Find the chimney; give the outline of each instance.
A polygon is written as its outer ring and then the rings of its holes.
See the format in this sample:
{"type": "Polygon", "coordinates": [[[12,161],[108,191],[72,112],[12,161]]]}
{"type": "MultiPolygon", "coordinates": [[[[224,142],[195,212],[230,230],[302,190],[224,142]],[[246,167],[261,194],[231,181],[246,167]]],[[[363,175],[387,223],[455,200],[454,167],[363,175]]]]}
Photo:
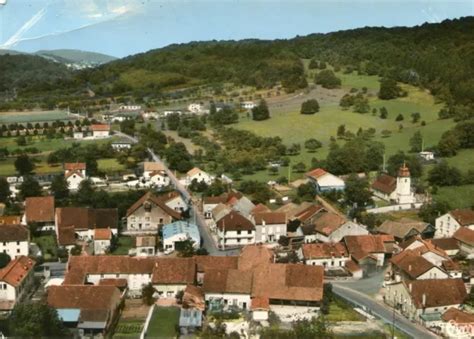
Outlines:
{"type": "Polygon", "coordinates": [[[409,291],[411,294],[412,290],[412,285],[410,282],[408,286],[409,286],[409,291]]]}
{"type": "Polygon", "coordinates": [[[412,270],[412,266],[411,263],[408,267],[408,271],[411,271],[412,270]]]}
{"type": "Polygon", "coordinates": [[[427,294],[423,293],[422,298],[422,306],[425,307],[426,307],[426,295],[427,294]]]}

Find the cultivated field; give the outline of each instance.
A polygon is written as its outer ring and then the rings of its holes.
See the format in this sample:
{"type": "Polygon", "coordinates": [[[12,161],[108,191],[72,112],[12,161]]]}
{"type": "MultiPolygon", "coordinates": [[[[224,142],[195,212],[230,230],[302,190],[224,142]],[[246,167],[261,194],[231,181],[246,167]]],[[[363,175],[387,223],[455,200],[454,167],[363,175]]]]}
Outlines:
{"type": "Polygon", "coordinates": [[[17,111],[15,112],[0,112],[0,124],[22,123],[26,123],[47,122],[59,120],[76,120],[78,116],[70,114],[66,111],[17,111]]]}

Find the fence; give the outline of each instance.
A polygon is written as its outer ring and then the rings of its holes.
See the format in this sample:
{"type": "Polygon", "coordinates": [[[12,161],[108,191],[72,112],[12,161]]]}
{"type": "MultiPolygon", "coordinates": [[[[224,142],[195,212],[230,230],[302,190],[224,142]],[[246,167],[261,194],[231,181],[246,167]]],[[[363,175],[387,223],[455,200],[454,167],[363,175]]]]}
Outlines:
{"type": "Polygon", "coordinates": [[[398,211],[414,209],[418,209],[424,204],[422,203],[414,203],[412,204],[403,204],[387,206],[377,208],[369,209],[367,211],[368,213],[372,213],[374,214],[391,212],[398,211]]]}
{"type": "Polygon", "coordinates": [[[153,304],[153,305],[150,309],[147,316],[143,329],[140,335],[140,339],[145,339],[147,330],[153,314],[155,308],[155,304],[153,304]]]}

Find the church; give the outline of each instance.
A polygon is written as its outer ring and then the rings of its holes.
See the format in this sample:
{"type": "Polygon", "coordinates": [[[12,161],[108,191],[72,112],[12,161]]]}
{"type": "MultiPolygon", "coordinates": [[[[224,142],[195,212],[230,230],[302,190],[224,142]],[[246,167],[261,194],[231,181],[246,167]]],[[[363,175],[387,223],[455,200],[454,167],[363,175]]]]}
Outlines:
{"type": "Polygon", "coordinates": [[[384,173],[377,178],[371,186],[374,196],[383,200],[396,204],[408,204],[415,203],[416,199],[414,193],[411,188],[411,181],[409,168],[404,163],[399,170],[396,178],[384,173]]]}

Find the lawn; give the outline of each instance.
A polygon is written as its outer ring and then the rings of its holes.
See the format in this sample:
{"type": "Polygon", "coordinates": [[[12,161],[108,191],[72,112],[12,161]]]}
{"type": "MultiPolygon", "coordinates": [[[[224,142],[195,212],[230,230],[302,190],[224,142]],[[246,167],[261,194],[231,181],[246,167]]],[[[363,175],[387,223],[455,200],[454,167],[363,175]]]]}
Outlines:
{"type": "Polygon", "coordinates": [[[17,149],[32,148],[32,147],[36,148],[41,152],[51,152],[59,149],[64,148],[70,147],[73,143],[80,143],[81,145],[94,144],[101,144],[109,142],[114,138],[107,139],[95,140],[83,140],[67,139],[59,138],[49,139],[45,136],[31,136],[27,137],[28,144],[24,146],[18,146],[16,141],[18,137],[4,137],[0,138],[0,147],[6,147],[10,151],[17,149]]]}
{"type": "Polygon", "coordinates": [[[365,319],[364,317],[355,311],[351,305],[347,303],[343,300],[334,296],[329,306],[329,314],[325,315],[326,320],[330,322],[353,321],[364,321],[365,319]]]}
{"type": "Polygon", "coordinates": [[[0,113],[0,123],[3,124],[17,123],[38,122],[54,121],[59,120],[73,120],[78,119],[74,116],[70,115],[65,111],[24,111],[20,112],[4,112],[0,113]]]}
{"type": "MultiPolygon", "coordinates": [[[[38,174],[55,173],[61,173],[63,170],[60,165],[55,166],[51,166],[47,164],[45,156],[33,156],[31,157],[35,162],[36,167],[34,172],[38,174]]],[[[8,158],[6,159],[0,160],[0,176],[10,176],[15,175],[16,171],[14,166],[14,162],[16,158],[8,158]]]]}
{"type": "Polygon", "coordinates": [[[42,236],[33,237],[31,241],[37,244],[40,248],[43,255],[45,261],[56,261],[57,259],[57,250],[58,248],[55,236],[53,235],[40,235],[42,236]]]}
{"type": "Polygon", "coordinates": [[[119,163],[118,163],[117,159],[113,158],[109,158],[111,159],[100,159],[98,160],[98,164],[99,170],[103,171],[107,173],[112,172],[116,172],[125,170],[125,166],[119,163]]]}
{"type": "Polygon", "coordinates": [[[434,200],[447,202],[452,208],[468,208],[474,206],[474,185],[463,185],[461,186],[455,186],[439,187],[437,193],[433,196],[434,200]]]}
{"type": "Polygon", "coordinates": [[[155,307],[153,314],[146,332],[146,336],[150,338],[172,338],[176,337],[177,333],[176,328],[179,324],[179,316],[180,312],[179,308],[175,307],[155,307]]]}
{"type": "Polygon", "coordinates": [[[134,239],[133,237],[125,236],[120,236],[119,235],[117,248],[111,253],[114,255],[128,255],[128,251],[135,246],[134,239]]]}
{"type": "MultiPolygon", "coordinates": [[[[377,77],[338,73],[342,80],[342,90],[333,90],[335,95],[341,96],[353,87],[358,88],[365,87],[369,88],[369,100],[371,108],[377,108],[386,107],[388,111],[388,119],[381,119],[378,114],[374,115],[370,112],[363,114],[355,113],[350,110],[342,110],[338,103],[339,99],[320,101],[321,108],[319,112],[313,115],[301,115],[295,107],[294,102],[290,105],[286,103],[269,102],[271,118],[265,121],[256,122],[243,115],[234,127],[252,131],[260,136],[281,137],[287,146],[297,142],[302,146],[302,150],[300,154],[291,158],[293,164],[302,161],[309,167],[311,163],[311,158],[325,159],[329,150],[330,138],[336,136],[337,127],[344,124],[347,130],[356,133],[359,128],[367,129],[373,127],[376,131],[375,140],[385,143],[387,157],[401,150],[410,151],[409,140],[417,130],[423,134],[425,147],[435,146],[444,132],[453,127],[455,123],[451,120],[438,120],[438,112],[443,105],[435,102],[435,98],[426,91],[409,85],[401,85],[410,94],[406,97],[389,100],[379,100],[375,94],[379,86],[377,77]],[[310,138],[317,138],[324,146],[315,153],[308,153],[303,146],[305,141],[310,138]],[[413,112],[419,112],[421,117],[419,122],[415,124],[410,120],[413,112]],[[382,137],[381,130],[389,130],[392,134],[388,137],[382,137]],[[401,113],[405,120],[398,122],[394,120],[401,113]],[[422,126],[421,121],[425,121],[426,125],[422,126]]],[[[288,175],[288,170],[284,167],[278,174],[272,177],[265,170],[250,176],[245,176],[245,179],[268,180],[283,175],[288,175]]],[[[310,94],[316,98],[320,96],[329,97],[327,90],[318,89],[310,94]]],[[[297,179],[301,174],[292,173],[292,179],[297,179]]],[[[470,155],[461,154],[459,162],[470,155]]],[[[472,155],[470,162],[474,163],[472,155]]]]}

